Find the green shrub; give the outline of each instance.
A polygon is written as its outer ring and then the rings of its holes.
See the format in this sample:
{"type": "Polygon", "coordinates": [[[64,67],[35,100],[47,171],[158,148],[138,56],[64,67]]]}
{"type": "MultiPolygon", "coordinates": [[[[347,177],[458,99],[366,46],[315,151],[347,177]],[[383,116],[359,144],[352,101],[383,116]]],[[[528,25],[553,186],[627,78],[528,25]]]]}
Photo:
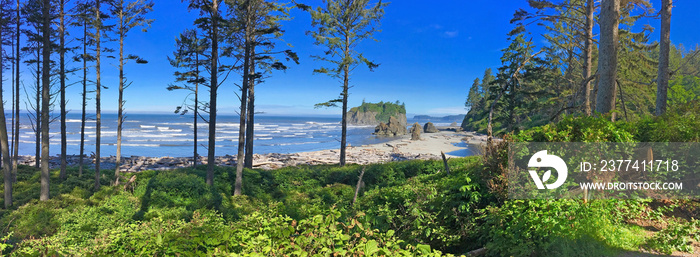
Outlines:
{"type": "Polygon", "coordinates": [[[150,219],[156,217],[179,219],[189,219],[195,210],[203,208],[219,208],[221,205],[221,195],[212,187],[207,186],[202,177],[187,172],[187,169],[156,172],[155,176],[150,174],[146,183],[141,182],[135,190],[134,194],[141,199],[141,206],[139,211],[135,214],[134,218],[139,219],[150,219]]]}
{"type": "Polygon", "coordinates": [[[677,106],[661,116],[655,117],[649,117],[642,119],[633,126],[636,128],[635,135],[636,139],[641,142],[700,142],[700,113],[700,102],[694,101],[687,104],[677,106]]]}
{"type": "Polygon", "coordinates": [[[233,252],[240,253],[244,256],[277,256],[281,255],[304,256],[411,256],[417,255],[428,256],[441,256],[441,252],[433,250],[428,245],[407,246],[402,248],[401,241],[396,239],[393,231],[382,232],[370,228],[359,221],[362,215],[350,218],[345,222],[339,222],[341,214],[338,210],[330,209],[324,214],[316,215],[310,218],[297,221],[287,217],[279,216],[269,216],[259,213],[252,214],[234,225],[235,229],[230,239],[233,252]]]}
{"type": "Polygon", "coordinates": [[[700,241],[700,220],[694,220],[690,222],[680,223],[671,219],[668,226],[651,237],[646,242],[645,247],[651,250],[654,250],[664,254],[669,255],[676,251],[691,253],[694,253],[693,245],[691,240],[700,241]]]}
{"type": "Polygon", "coordinates": [[[513,137],[514,141],[519,142],[633,142],[634,138],[627,124],[619,122],[611,122],[608,116],[594,117],[583,116],[583,117],[566,116],[563,120],[555,124],[549,124],[522,131],[513,137]]]}
{"type": "Polygon", "coordinates": [[[636,228],[631,228],[611,220],[609,214],[615,210],[616,206],[609,201],[596,201],[586,204],[579,200],[571,200],[560,199],[556,200],[514,200],[506,201],[503,206],[490,208],[486,218],[489,229],[486,235],[488,243],[486,246],[490,253],[499,256],[606,256],[614,254],[619,250],[637,250],[644,240],[636,228]]]}
{"type": "Polygon", "coordinates": [[[408,179],[404,184],[367,191],[359,200],[355,210],[367,213],[364,222],[370,224],[381,231],[393,230],[398,238],[410,244],[424,244],[443,251],[457,253],[475,249],[482,245],[478,235],[482,228],[480,218],[482,214],[482,209],[487,205],[481,185],[472,180],[474,168],[473,164],[478,158],[472,157],[450,161],[453,173],[449,175],[445,173],[421,175],[408,179]]]}

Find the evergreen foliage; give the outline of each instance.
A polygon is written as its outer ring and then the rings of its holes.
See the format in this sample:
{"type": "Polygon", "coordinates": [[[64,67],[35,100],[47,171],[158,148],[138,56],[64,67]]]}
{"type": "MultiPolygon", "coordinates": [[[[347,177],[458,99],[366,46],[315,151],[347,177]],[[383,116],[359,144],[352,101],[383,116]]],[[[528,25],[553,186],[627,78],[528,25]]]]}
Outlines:
{"type": "MultiPolygon", "coordinates": [[[[502,66],[495,75],[495,79],[491,79],[489,74],[485,74],[480,83],[475,82],[469,90],[465,106],[469,108],[462,124],[463,129],[486,133],[490,106],[494,107],[492,124],[494,134],[502,135],[559,121],[570,115],[581,116],[586,115],[584,85],[591,82],[590,97],[597,89],[597,73],[594,68],[591,77],[585,78],[580,75],[584,69],[585,39],[583,28],[585,24],[586,2],[570,0],[560,2],[546,1],[529,1],[530,8],[517,10],[511,22],[516,24],[509,36],[512,44],[503,51],[502,66]],[[536,37],[530,33],[530,26],[540,26],[545,32],[540,36],[548,43],[536,48],[541,44],[533,44],[530,39],[536,37]],[[517,75],[513,72],[522,66],[517,75]],[[527,57],[533,57],[526,63],[527,57]],[[478,93],[481,88],[482,96],[478,93]]],[[[650,37],[654,30],[647,25],[636,31],[638,20],[653,15],[654,11],[648,1],[621,1],[617,76],[615,82],[615,108],[612,115],[615,119],[633,122],[645,119],[654,113],[656,102],[656,82],[659,53],[658,43],[650,41],[650,37]]],[[[700,74],[698,70],[700,48],[687,50],[681,45],[670,45],[670,75],[667,104],[672,109],[697,100],[700,74]]],[[[592,66],[597,66],[598,50],[594,45],[592,49],[592,66]]],[[[595,105],[594,98],[589,104],[595,105]]]]}
{"type": "Polygon", "coordinates": [[[405,103],[401,103],[397,100],[396,102],[385,102],[381,101],[377,103],[369,103],[363,102],[360,106],[351,108],[348,112],[373,112],[377,113],[375,117],[378,122],[382,122],[387,123],[390,117],[392,116],[396,117],[401,114],[406,115],[405,103]]]}

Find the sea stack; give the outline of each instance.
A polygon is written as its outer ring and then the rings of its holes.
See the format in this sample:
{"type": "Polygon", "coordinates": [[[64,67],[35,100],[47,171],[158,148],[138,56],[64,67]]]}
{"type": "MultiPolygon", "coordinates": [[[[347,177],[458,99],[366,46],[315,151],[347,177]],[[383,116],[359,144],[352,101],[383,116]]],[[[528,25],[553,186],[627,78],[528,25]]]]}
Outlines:
{"type": "Polygon", "coordinates": [[[422,130],[420,125],[416,122],[417,123],[414,123],[411,129],[411,140],[420,140],[421,138],[420,139],[421,130],[422,130]]]}
{"type": "Polygon", "coordinates": [[[404,135],[407,132],[405,123],[402,124],[399,120],[392,116],[389,118],[389,122],[385,124],[386,123],[381,123],[375,127],[375,131],[373,134],[380,136],[385,136],[392,137],[404,135]]]}
{"type": "Polygon", "coordinates": [[[393,103],[389,102],[369,103],[363,102],[362,105],[350,109],[347,114],[348,118],[348,123],[352,125],[375,125],[375,135],[384,136],[399,136],[407,133],[406,129],[407,123],[406,112],[404,104],[397,101],[393,103]]]}
{"type": "Polygon", "coordinates": [[[437,128],[436,128],[432,122],[427,122],[424,126],[423,132],[426,133],[435,133],[439,132],[437,128]]]}

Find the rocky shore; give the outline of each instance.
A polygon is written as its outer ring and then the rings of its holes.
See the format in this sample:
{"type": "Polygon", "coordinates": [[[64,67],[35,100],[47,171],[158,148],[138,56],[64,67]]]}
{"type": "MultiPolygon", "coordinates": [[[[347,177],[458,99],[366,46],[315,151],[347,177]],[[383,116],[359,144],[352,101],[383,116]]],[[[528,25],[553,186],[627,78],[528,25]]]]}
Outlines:
{"type": "MultiPolygon", "coordinates": [[[[486,141],[485,136],[469,132],[459,132],[441,131],[437,133],[426,134],[419,140],[410,140],[409,134],[386,143],[362,146],[349,146],[347,150],[346,163],[362,164],[383,163],[392,161],[440,159],[440,151],[446,153],[466,148],[453,145],[454,143],[465,142],[474,146],[486,141]]],[[[289,166],[304,165],[337,164],[339,160],[339,149],[283,154],[278,153],[262,154],[254,154],[253,168],[268,169],[275,169],[289,166]]],[[[193,157],[160,157],[126,156],[122,158],[121,172],[137,172],[145,170],[162,170],[191,167],[193,163],[193,157]]],[[[216,158],[216,164],[220,166],[236,167],[237,156],[225,155],[216,158]]],[[[106,170],[115,169],[116,156],[101,157],[101,169],[106,170]]],[[[33,166],[35,162],[34,156],[20,156],[18,164],[33,166]]],[[[69,155],[67,158],[68,166],[78,166],[79,160],[79,155],[69,155]]],[[[51,156],[50,161],[51,168],[58,168],[60,164],[59,156],[51,156]]],[[[94,168],[95,158],[85,157],[84,164],[89,169],[94,168]]],[[[199,157],[198,165],[207,165],[207,157],[199,157]]]]}

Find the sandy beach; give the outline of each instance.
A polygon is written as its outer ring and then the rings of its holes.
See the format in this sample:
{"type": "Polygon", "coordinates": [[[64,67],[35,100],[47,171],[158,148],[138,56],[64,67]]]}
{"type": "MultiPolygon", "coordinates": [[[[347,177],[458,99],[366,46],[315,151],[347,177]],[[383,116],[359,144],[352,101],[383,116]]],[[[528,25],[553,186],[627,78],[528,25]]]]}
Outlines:
{"type": "MultiPolygon", "coordinates": [[[[346,162],[350,164],[359,164],[363,165],[375,163],[383,163],[393,161],[420,159],[441,159],[440,153],[444,152],[448,158],[458,157],[448,153],[467,148],[453,145],[456,143],[465,142],[472,145],[478,145],[486,142],[486,136],[470,132],[457,132],[444,130],[437,133],[423,133],[420,140],[410,140],[410,135],[405,135],[385,143],[357,146],[348,146],[346,156],[346,162]]],[[[274,169],[290,166],[303,165],[339,164],[339,149],[330,149],[318,151],[294,153],[288,153],[254,154],[253,168],[274,169]]],[[[145,170],[164,170],[177,168],[190,167],[193,163],[193,157],[167,157],[126,156],[122,158],[121,172],[137,172],[145,170]]],[[[236,166],[236,156],[229,154],[217,157],[216,164],[220,166],[236,166]]],[[[116,158],[111,156],[101,158],[101,169],[114,169],[116,158]]],[[[34,166],[34,156],[20,156],[19,164],[34,166]]],[[[67,158],[69,166],[77,166],[80,157],[76,155],[69,155],[67,158]]],[[[54,169],[59,166],[59,156],[51,156],[50,164],[54,169]]],[[[94,164],[94,158],[87,157],[84,161],[90,169],[94,164]]],[[[198,161],[199,165],[207,164],[207,157],[200,157],[198,161]]]]}
{"type": "Polygon", "coordinates": [[[359,149],[360,151],[373,150],[403,153],[417,155],[434,155],[439,156],[442,151],[449,157],[458,157],[448,154],[448,153],[466,148],[464,147],[455,146],[456,143],[465,142],[476,145],[485,142],[486,138],[471,132],[463,132],[441,131],[437,133],[427,133],[421,134],[421,139],[416,141],[410,140],[410,135],[405,135],[398,139],[382,144],[378,144],[356,147],[351,148],[356,151],[359,149]]]}

